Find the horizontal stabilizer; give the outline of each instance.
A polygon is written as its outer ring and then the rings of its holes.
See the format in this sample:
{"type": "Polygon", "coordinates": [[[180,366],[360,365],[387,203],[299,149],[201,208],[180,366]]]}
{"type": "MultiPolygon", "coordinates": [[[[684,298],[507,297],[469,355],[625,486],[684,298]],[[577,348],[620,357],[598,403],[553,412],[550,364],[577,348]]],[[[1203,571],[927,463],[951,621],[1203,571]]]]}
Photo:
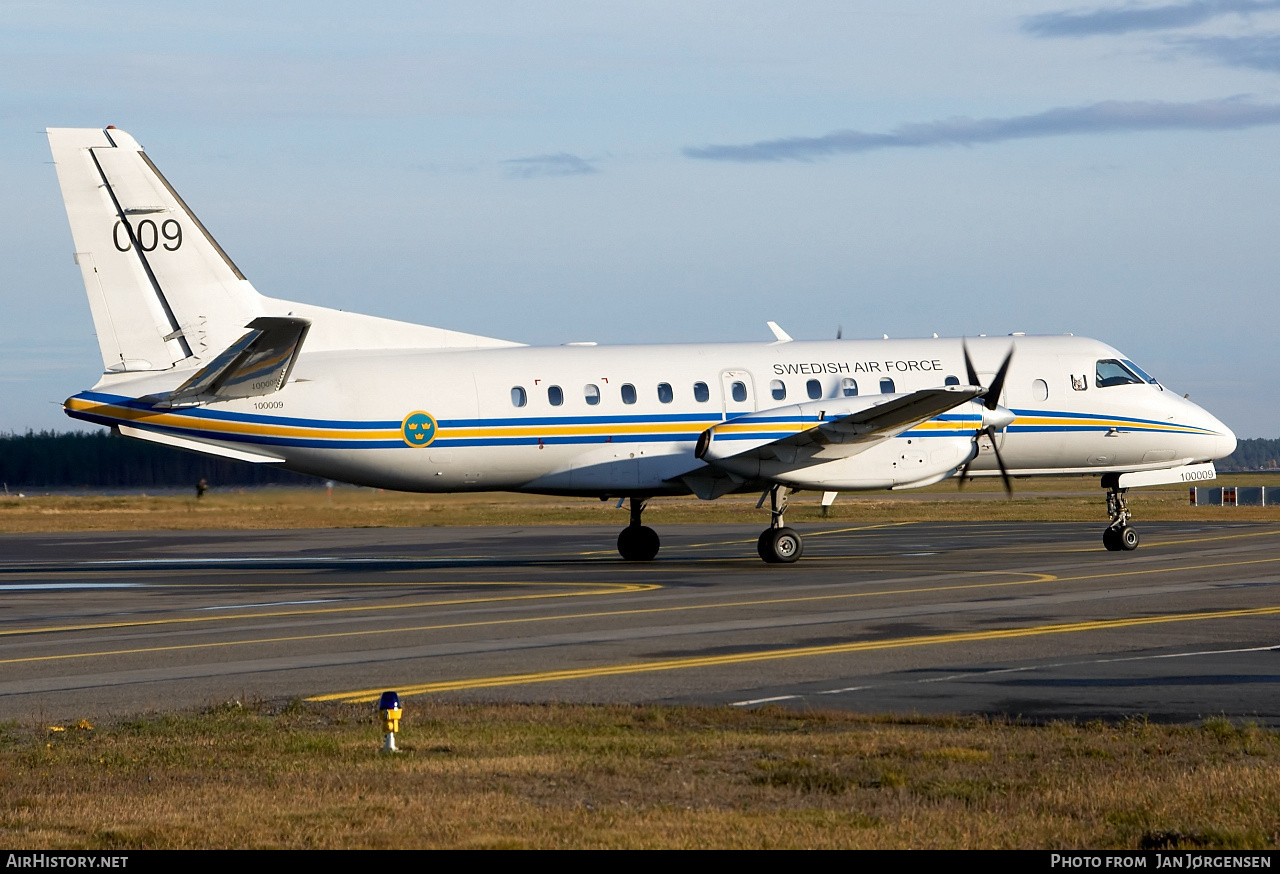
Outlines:
{"type": "Polygon", "coordinates": [[[281,457],[260,452],[251,451],[226,445],[217,442],[183,437],[122,424],[117,426],[119,431],[123,435],[177,448],[253,463],[277,463],[285,461],[281,457]]]}
{"type": "Polygon", "coordinates": [[[291,317],[258,317],[248,324],[249,331],[174,391],[166,400],[168,407],[184,406],[267,395],[279,390],[287,380],[311,324],[308,320],[291,317]]]}

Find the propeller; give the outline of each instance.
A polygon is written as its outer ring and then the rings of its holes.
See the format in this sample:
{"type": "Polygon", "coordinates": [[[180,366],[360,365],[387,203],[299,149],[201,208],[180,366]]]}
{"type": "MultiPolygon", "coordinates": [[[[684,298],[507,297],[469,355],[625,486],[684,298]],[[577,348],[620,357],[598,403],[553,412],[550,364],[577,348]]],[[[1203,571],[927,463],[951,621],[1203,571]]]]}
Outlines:
{"type": "MultiPolygon", "coordinates": [[[[1014,352],[1012,346],[983,396],[983,406],[988,411],[995,412],[999,407],[999,400],[1014,352]]],[[[1013,492],[1011,479],[999,451],[996,435],[1009,421],[1001,423],[995,422],[979,429],[979,433],[985,433],[990,440],[994,455],[1000,470],[1002,479],[1007,495],[1011,496],[1013,492]]],[[[966,343],[963,347],[966,371],[970,386],[982,387],[967,348],[966,343]]],[[[970,467],[977,453],[965,463],[959,477],[959,487],[962,488],[970,467]]]]}

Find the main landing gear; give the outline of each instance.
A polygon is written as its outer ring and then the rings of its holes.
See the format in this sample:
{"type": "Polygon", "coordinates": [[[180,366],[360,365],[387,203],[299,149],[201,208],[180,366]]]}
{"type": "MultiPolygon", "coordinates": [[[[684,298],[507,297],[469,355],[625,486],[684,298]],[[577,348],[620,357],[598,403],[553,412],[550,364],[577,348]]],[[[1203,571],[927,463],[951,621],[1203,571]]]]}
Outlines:
{"type": "Polygon", "coordinates": [[[1113,474],[1103,478],[1103,486],[1109,488],[1107,501],[1110,523],[1103,533],[1103,544],[1108,551],[1131,551],[1138,547],[1140,539],[1136,530],[1129,525],[1132,515],[1127,506],[1125,495],[1126,490],[1118,486],[1118,477],[1113,474]]]}
{"type": "Polygon", "coordinates": [[[762,497],[758,506],[762,505],[766,496],[770,498],[770,509],[772,516],[770,527],[760,534],[757,546],[760,557],[767,563],[792,563],[799,559],[803,552],[803,541],[798,532],[785,526],[784,515],[788,500],[789,489],[785,486],[775,485],[762,497]]]}
{"type": "Polygon", "coordinates": [[[660,540],[658,534],[652,529],[641,524],[641,517],[646,501],[632,496],[629,500],[630,512],[630,525],[619,534],[617,542],[618,551],[623,559],[629,561],[650,561],[655,558],[660,548],[660,540]]]}

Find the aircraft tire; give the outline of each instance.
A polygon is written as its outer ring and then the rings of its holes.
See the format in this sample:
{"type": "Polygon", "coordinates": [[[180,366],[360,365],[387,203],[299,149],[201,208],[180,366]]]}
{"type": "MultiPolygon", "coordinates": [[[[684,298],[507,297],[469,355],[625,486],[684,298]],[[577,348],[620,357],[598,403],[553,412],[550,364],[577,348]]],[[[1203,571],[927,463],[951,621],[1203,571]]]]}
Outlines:
{"type": "Polygon", "coordinates": [[[1119,541],[1122,549],[1126,551],[1131,551],[1138,547],[1140,540],[1138,533],[1135,529],[1129,526],[1125,526],[1119,530],[1119,541]]]}
{"type": "Polygon", "coordinates": [[[650,561],[655,558],[660,548],[660,538],[654,530],[646,526],[629,526],[621,531],[618,538],[617,545],[618,551],[623,559],[629,561],[650,561]]]}
{"type": "Polygon", "coordinates": [[[1118,529],[1111,527],[1107,527],[1103,533],[1103,544],[1108,551],[1120,551],[1123,547],[1121,543],[1120,533],[1118,529]]]}
{"type": "Polygon", "coordinates": [[[757,546],[757,550],[760,557],[765,563],[776,563],[777,559],[773,554],[769,545],[769,542],[773,529],[767,529],[761,533],[758,539],[757,546]]]}
{"type": "Polygon", "coordinates": [[[761,558],[767,563],[792,563],[798,560],[803,552],[803,538],[793,529],[785,528],[767,529],[763,532],[758,540],[758,552],[761,558]]]}

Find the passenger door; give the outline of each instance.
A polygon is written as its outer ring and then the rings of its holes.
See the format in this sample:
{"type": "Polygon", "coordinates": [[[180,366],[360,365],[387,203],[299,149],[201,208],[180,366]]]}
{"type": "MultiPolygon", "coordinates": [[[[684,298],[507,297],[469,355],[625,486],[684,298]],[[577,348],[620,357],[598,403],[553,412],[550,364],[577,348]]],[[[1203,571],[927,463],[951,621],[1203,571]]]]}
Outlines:
{"type": "Polygon", "coordinates": [[[722,404],[722,419],[728,419],[756,410],[754,389],[750,373],[744,370],[726,370],[721,372],[722,404]]]}

